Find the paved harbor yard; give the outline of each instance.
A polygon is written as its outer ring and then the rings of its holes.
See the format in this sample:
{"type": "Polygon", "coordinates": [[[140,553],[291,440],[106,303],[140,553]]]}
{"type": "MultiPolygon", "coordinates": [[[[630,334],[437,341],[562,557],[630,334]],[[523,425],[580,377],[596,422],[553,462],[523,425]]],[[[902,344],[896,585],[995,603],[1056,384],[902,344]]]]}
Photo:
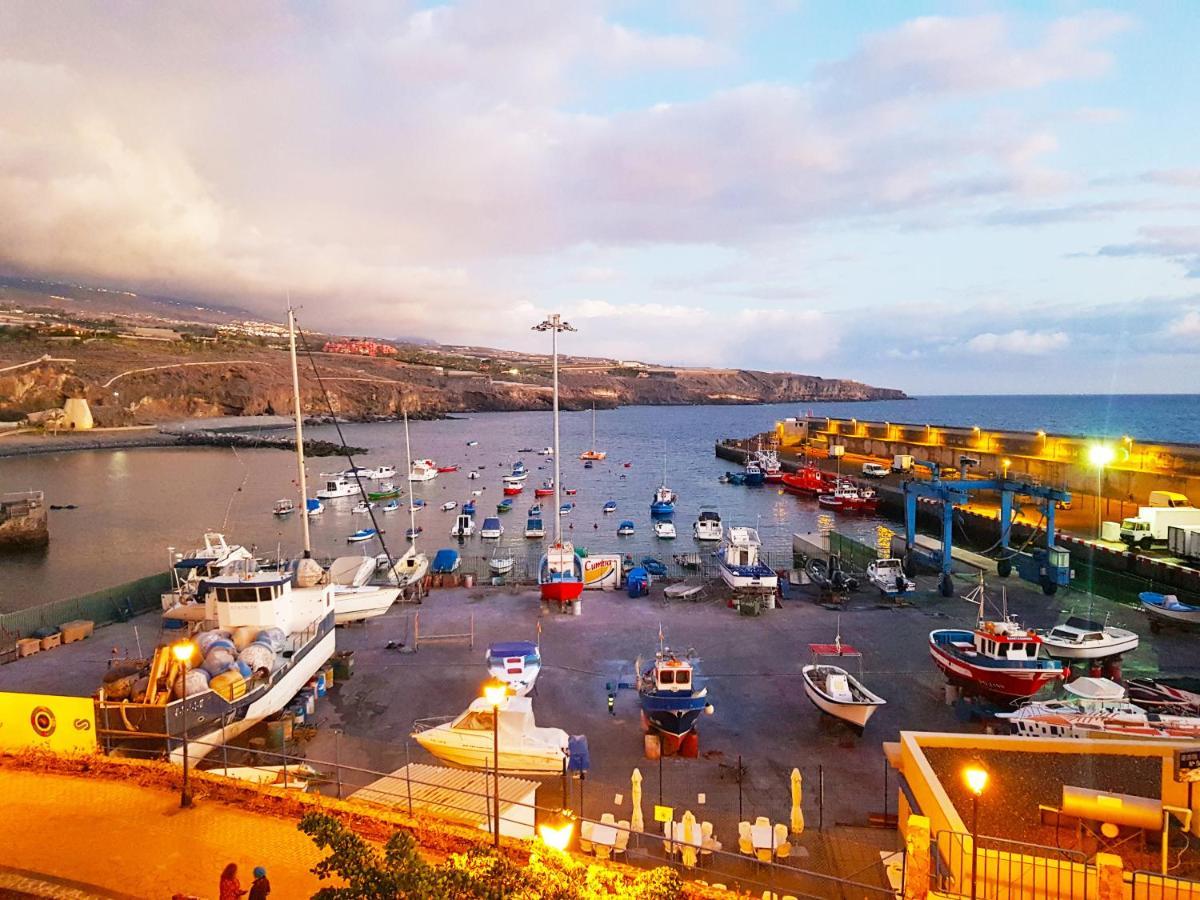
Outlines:
{"type": "MultiPolygon", "coordinates": [[[[789,820],[789,771],[802,770],[807,830],[790,862],[861,881],[880,882],[878,851],[895,847],[894,830],[866,828],[869,814],[897,808],[894,772],[886,789],[882,742],[895,740],[900,730],[979,731],[985,727],[964,708],[945,705],[943,679],[928,657],[927,638],[930,629],[972,623],[975,609],[961,599],[937,597],[932,579],[922,579],[908,606],[880,605],[875,591],[861,591],[840,611],[823,608],[805,590],[778,609],[747,618],[726,607],[722,587],[710,585],[706,602],[664,601],[657,584],[653,596],[633,600],[619,592],[586,592],[582,615],[543,614],[535,590],[512,588],[437,589],[419,606],[395,606],[386,617],[338,631],[338,648],[354,650],[354,674],[318,704],[316,737],[295,749],[316,761],[340,761],[342,795],[408,763],[435,761],[408,737],[414,719],[458,714],[478,695],[487,675],[483,657],[489,641],[536,638],[540,621],[544,665],[534,702],[538,724],[588,736],[592,766],[583,785],[585,816],[595,818],[612,811],[618,820],[630,818],[630,773],[641,768],[647,829],[654,828],[652,807],[659,797],[659,764],[645,759],[636,692],[619,689],[612,717],[607,711],[607,686],[633,682],[635,657],[653,655],[660,625],[672,649],[698,651],[716,714],[700,719],[700,758],[666,758],[662,766],[662,802],[711,821],[726,849],[736,850],[739,794],[735,768],[740,755],[744,770],[741,819],[789,820]],[[809,659],[808,643],[831,643],[840,622],[842,640],[862,650],[866,684],[888,700],[861,736],[817,711],[804,696],[800,672],[809,659]],[[425,643],[412,653],[413,617],[419,611],[421,635],[465,633],[474,619],[474,649],[463,639],[425,643]],[[824,810],[819,801],[823,772],[824,810]]],[[[133,654],[139,638],[144,652],[159,638],[155,616],[129,623],[101,628],[92,639],[0,667],[0,689],[87,695],[97,685],[112,647],[133,654]]],[[[1195,637],[1173,629],[1151,636],[1145,617],[1135,609],[1096,599],[1089,615],[1137,630],[1144,643],[1125,659],[1124,674],[1196,672],[1195,637]]],[[[1088,597],[1067,593],[1050,599],[1011,578],[1007,581],[1009,608],[1027,625],[1041,628],[1088,611],[1088,597]]],[[[538,805],[551,810],[562,805],[561,779],[549,776],[538,793],[538,805]]],[[[645,840],[632,859],[662,860],[661,842],[645,840]]],[[[580,782],[571,784],[570,806],[579,811],[580,782]]],[[[995,580],[988,589],[998,605],[1001,581],[995,580]]],[[[958,582],[960,595],[972,587],[966,580],[958,582]]]]}

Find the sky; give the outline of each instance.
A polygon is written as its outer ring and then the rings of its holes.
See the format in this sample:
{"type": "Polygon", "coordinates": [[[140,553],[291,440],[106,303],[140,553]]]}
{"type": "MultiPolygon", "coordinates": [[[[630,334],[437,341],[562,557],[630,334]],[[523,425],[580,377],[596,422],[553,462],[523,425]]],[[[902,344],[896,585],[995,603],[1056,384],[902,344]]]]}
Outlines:
{"type": "Polygon", "coordinates": [[[669,0],[654,3],[529,0],[447,3],[372,2],[51,3],[10,0],[0,5],[0,271],[239,306],[278,321],[289,293],[306,325],[336,332],[542,350],[548,341],[529,327],[557,310],[579,330],[561,341],[565,352],[688,365],[731,366],[852,378],[918,394],[1195,392],[1200,381],[1200,21],[1192,4],[962,3],[669,0]]]}

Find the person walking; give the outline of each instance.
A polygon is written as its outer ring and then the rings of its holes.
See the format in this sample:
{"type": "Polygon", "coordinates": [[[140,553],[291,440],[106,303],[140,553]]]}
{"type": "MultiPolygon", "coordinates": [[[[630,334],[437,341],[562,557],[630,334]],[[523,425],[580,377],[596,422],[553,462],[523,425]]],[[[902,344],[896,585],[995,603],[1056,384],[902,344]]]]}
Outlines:
{"type": "Polygon", "coordinates": [[[249,893],[249,900],[266,900],[271,891],[269,880],[267,878],[267,873],[264,867],[258,865],[253,872],[255,879],[252,884],[249,893]]]}
{"type": "Polygon", "coordinates": [[[241,889],[237,874],[237,864],[231,862],[224,869],[221,874],[219,890],[219,900],[238,900],[248,892],[241,889]]]}

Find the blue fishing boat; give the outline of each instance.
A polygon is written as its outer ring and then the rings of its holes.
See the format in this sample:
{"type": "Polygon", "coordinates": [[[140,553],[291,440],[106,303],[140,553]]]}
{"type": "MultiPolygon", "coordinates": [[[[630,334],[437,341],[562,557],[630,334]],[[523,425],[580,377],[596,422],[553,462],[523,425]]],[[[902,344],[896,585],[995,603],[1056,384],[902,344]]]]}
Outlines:
{"type": "Polygon", "coordinates": [[[524,532],[525,538],[541,538],[545,536],[545,527],[542,519],[539,517],[530,516],[527,520],[524,532]]]}
{"type": "Polygon", "coordinates": [[[405,538],[410,541],[414,540],[423,530],[421,526],[416,526],[405,530],[405,538]]]}
{"type": "Polygon", "coordinates": [[[497,504],[497,513],[508,513],[513,507],[513,502],[512,498],[506,498],[497,504]]]}
{"type": "Polygon", "coordinates": [[[667,517],[673,515],[677,498],[676,494],[664,483],[656,490],[650,506],[651,515],[657,517],[667,517]]]}
{"type": "Polygon", "coordinates": [[[474,498],[463,505],[462,509],[462,513],[469,516],[474,516],[476,512],[476,504],[474,498]]]}
{"type": "Polygon", "coordinates": [[[364,528],[355,532],[347,538],[347,542],[363,542],[372,539],[378,535],[377,529],[372,528],[364,528]]]}
{"type": "Polygon", "coordinates": [[[660,647],[651,665],[639,672],[638,691],[644,725],[658,734],[663,744],[662,750],[668,754],[677,751],[684,738],[693,732],[701,714],[713,712],[707,693],[707,687],[699,677],[695,660],[690,651],[682,657],[669,649],[660,641],[660,647]]]}
{"type": "Polygon", "coordinates": [[[658,577],[666,576],[667,572],[667,568],[665,564],[652,556],[646,556],[641,561],[641,566],[647,570],[652,575],[658,577]]]}
{"type": "Polygon", "coordinates": [[[617,503],[613,500],[609,500],[604,504],[602,509],[603,513],[607,514],[615,512],[617,509],[617,503]]]}
{"type": "Polygon", "coordinates": [[[618,526],[617,530],[617,534],[621,536],[627,536],[635,534],[635,523],[631,520],[622,520],[618,526]]]}
{"type": "Polygon", "coordinates": [[[765,482],[765,474],[756,462],[749,462],[746,467],[743,477],[743,484],[747,486],[762,486],[765,482]]]}

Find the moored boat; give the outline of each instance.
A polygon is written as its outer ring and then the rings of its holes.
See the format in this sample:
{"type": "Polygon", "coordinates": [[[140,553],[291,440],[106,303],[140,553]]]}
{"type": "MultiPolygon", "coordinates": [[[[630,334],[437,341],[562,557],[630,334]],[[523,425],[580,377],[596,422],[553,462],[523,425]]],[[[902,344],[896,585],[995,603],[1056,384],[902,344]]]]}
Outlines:
{"type": "Polygon", "coordinates": [[[361,492],[358,482],[349,481],[340,475],[328,479],[324,488],[318,491],[316,495],[317,499],[333,499],[356,496],[361,492]]]}
{"type": "Polygon", "coordinates": [[[411,482],[426,482],[435,479],[438,475],[438,469],[431,459],[411,461],[408,479],[411,482]]]}
{"type": "Polygon", "coordinates": [[[600,461],[606,459],[606,451],[596,450],[596,410],[594,402],[592,408],[592,437],[591,448],[580,453],[579,459],[587,461],[600,461]]]}
{"type": "Polygon", "coordinates": [[[527,520],[524,532],[525,538],[541,538],[545,536],[546,532],[543,521],[540,517],[530,516],[527,520]]]}
{"type": "Polygon", "coordinates": [[[364,542],[372,539],[378,536],[378,531],[373,528],[364,528],[357,531],[347,537],[347,542],[352,543],[364,542]]]}
{"type": "Polygon", "coordinates": [[[605,502],[602,508],[602,513],[607,514],[614,513],[617,509],[617,503],[613,499],[605,502]]]}
{"type": "Polygon", "coordinates": [[[498,517],[486,517],[480,529],[479,534],[482,539],[498,539],[502,536],[504,529],[498,517]]]}
{"type": "Polygon", "coordinates": [[[631,520],[622,520],[619,524],[617,530],[617,534],[621,536],[627,536],[635,534],[635,523],[631,520]]]}
{"type": "Polygon", "coordinates": [[[762,486],[765,482],[765,477],[763,472],[755,461],[749,461],[746,466],[743,475],[743,483],[747,486],[762,486]]]}
{"type": "Polygon", "coordinates": [[[474,521],[471,515],[464,513],[460,513],[450,531],[450,536],[458,538],[466,538],[471,536],[474,532],[474,521]]]}
{"type": "Polygon", "coordinates": [[[294,512],[297,508],[294,500],[290,498],[281,498],[275,502],[273,509],[273,514],[280,517],[288,515],[294,512]]]}
{"type": "Polygon", "coordinates": [[[712,507],[701,508],[697,521],[693,525],[694,536],[697,541],[720,541],[723,537],[723,527],[719,513],[712,507]]]}
{"type": "Polygon", "coordinates": [[[455,465],[441,466],[436,467],[438,474],[447,473],[451,473],[459,471],[459,467],[456,463],[455,465]]]}
{"type": "Polygon", "coordinates": [[[496,508],[498,513],[508,513],[513,507],[513,501],[511,497],[508,497],[499,502],[496,508]]]}
{"type": "Polygon", "coordinates": [[[828,476],[813,464],[807,464],[794,473],[788,473],[781,476],[780,481],[785,491],[802,496],[813,497],[826,493],[836,486],[836,480],[832,475],[828,476]]]}
{"type": "Polygon", "coordinates": [[[664,482],[655,492],[650,505],[651,516],[662,517],[673,515],[678,496],[664,482]]]}
{"type": "Polygon", "coordinates": [[[653,528],[656,538],[663,540],[674,540],[677,535],[676,529],[674,523],[669,520],[660,520],[653,523],[653,528]]]}

